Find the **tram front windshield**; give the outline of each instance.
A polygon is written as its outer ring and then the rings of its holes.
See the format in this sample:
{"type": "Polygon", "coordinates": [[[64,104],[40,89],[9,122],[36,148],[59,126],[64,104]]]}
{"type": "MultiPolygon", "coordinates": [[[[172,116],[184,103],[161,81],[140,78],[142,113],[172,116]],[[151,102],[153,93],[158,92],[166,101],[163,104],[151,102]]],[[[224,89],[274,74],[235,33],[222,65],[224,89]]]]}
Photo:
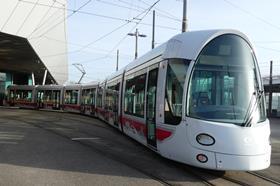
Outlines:
{"type": "Polygon", "coordinates": [[[247,42],[239,36],[231,34],[227,34],[218,37],[211,41],[201,52],[195,64],[189,85],[187,109],[187,115],[191,117],[213,121],[228,123],[233,123],[239,125],[243,125],[249,118],[253,118],[256,123],[265,120],[264,96],[259,94],[261,86],[259,82],[260,76],[256,66],[254,54],[251,48],[247,42]]]}

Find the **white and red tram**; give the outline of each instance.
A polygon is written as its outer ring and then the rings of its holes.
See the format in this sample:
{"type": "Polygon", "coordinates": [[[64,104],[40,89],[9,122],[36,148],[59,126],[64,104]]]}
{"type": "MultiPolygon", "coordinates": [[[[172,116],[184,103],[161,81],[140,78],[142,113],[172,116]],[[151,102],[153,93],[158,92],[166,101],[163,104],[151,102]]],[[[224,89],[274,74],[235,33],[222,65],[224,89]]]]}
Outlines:
{"type": "Polygon", "coordinates": [[[79,84],[75,85],[66,85],[63,90],[64,90],[63,103],[63,110],[67,111],[72,112],[80,113],[81,111],[81,98],[82,86],[79,84]]]}
{"type": "Polygon", "coordinates": [[[37,107],[38,109],[59,110],[60,110],[63,104],[63,93],[64,87],[61,85],[39,85],[35,87],[33,88],[35,88],[37,107]]]}
{"type": "MultiPolygon", "coordinates": [[[[124,133],[165,157],[176,161],[204,168],[220,170],[258,170],[270,167],[271,147],[269,140],[270,134],[270,127],[265,111],[263,88],[255,54],[251,44],[245,35],[235,30],[209,30],[182,33],[172,38],[164,44],[156,48],[106,79],[96,87],[96,92],[95,116],[118,128],[124,133]]],[[[80,109],[80,97],[81,87],[74,86],[70,89],[75,92],[75,100],[75,108],[80,109]]],[[[65,98],[64,106],[67,102],[65,98]]]]}
{"type": "Polygon", "coordinates": [[[7,101],[9,105],[24,108],[29,108],[33,109],[37,108],[35,93],[35,86],[27,85],[11,85],[7,87],[8,93],[8,99],[7,101]]]}
{"type": "Polygon", "coordinates": [[[98,86],[98,83],[92,83],[90,84],[86,84],[82,86],[81,93],[81,113],[88,115],[95,116],[96,100],[96,94],[98,86]]]}

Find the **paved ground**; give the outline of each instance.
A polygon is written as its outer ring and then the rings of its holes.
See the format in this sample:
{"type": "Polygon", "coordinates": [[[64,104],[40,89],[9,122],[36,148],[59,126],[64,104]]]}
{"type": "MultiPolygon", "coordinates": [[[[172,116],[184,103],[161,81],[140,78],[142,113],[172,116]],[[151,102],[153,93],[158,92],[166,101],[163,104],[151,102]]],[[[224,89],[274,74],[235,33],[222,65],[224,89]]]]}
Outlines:
{"type": "Polygon", "coordinates": [[[271,162],[271,166],[267,169],[262,171],[258,171],[261,172],[263,174],[267,176],[275,179],[280,180],[280,118],[270,118],[271,134],[272,153],[271,162]]]}
{"type": "MultiPolygon", "coordinates": [[[[120,132],[98,120],[84,116],[73,114],[13,109],[0,109],[0,186],[5,185],[21,185],[25,186],[36,185],[58,185],[62,186],[81,185],[181,185],[206,185],[203,181],[184,169],[188,166],[182,166],[179,164],[165,159],[152,152],[138,143],[123,135],[120,132]]],[[[270,168],[259,172],[279,181],[280,173],[280,119],[271,119],[273,153],[272,156],[272,164],[270,168]]],[[[219,185],[227,184],[219,177],[215,177],[210,180],[219,185]]],[[[226,174],[241,179],[240,173],[230,172],[226,174]]],[[[244,173],[244,181],[248,180],[248,175],[244,173]]],[[[260,181],[259,185],[263,185],[260,181]]]]}
{"type": "Polygon", "coordinates": [[[19,185],[23,186],[38,185],[59,185],[61,186],[82,185],[161,185],[166,184],[157,178],[159,177],[168,180],[174,184],[189,185],[204,185],[198,180],[187,174],[178,170],[175,165],[170,165],[161,162],[167,161],[136,142],[123,135],[115,129],[95,119],[74,114],[12,109],[0,109],[0,185],[19,185]]]}
{"type": "MultiPolygon", "coordinates": [[[[69,140],[65,138],[21,121],[18,113],[11,113],[1,110],[0,129],[0,185],[68,185],[147,185],[160,185],[160,183],[151,179],[139,172],[131,168],[93,151],[75,142],[69,140]],[[5,112],[5,119],[2,118],[5,112]]],[[[30,111],[20,111],[21,115],[29,114],[30,111]]],[[[41,114],[48,115],[48,113],[39,113],[41,114]]]]}

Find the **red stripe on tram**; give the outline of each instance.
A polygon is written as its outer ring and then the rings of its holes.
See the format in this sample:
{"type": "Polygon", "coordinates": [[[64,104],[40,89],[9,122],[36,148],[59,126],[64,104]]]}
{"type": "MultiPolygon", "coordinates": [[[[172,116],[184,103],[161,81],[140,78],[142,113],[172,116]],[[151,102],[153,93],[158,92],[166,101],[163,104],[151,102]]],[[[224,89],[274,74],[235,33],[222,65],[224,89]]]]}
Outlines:
{"type": "MultiPolygon", "coordinates": [[[[147,132],[145,131],[147,131],[146,124],[126,117],[122,117],[121,120],[122,125],[126,125],[128,124],[134,128],[139,132],[143,132],[145,136],[147,136],[147,132]]],[[[156,131],[156,137],[158,141],[162,141],[171,136],[172,135],[172,131],[167,130],[159,128],[157,128],[156,131]]]]}

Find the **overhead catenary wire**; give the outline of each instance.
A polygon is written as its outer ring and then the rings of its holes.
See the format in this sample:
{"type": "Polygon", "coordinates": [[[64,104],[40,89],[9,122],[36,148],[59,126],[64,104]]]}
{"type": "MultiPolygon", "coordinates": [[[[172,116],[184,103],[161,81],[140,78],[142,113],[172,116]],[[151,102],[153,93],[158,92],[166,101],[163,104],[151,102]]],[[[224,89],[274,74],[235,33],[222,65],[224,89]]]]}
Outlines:
{"type": "Polygon", "coordinates": [[[272,51],[276,52],[280,52],[280,50],[272,48],[260,46],[261,45],[256,45],[257,48],[259,48],[272,51]]]}
{"type": "MultiPolygon", "coordinates": [[[[157,3],[161,1],[159,0],[158,0],[154,3],[148,8],[143,12],[145,13],[139,20],[137,24],[136,22],[136,25],[128,32],[130,32],[136,28],[137,26],[146,16],[157,3]]],[[[109,53],[103,57],[106,58],[120,45],[120,44],[127,36],[127,34],[125,34],[125,36],[121,38],[121,40],[109,51],[111,52],[107,52],[109,53]]],[[[86,61],[78,62],[81,63],[87,63],[92,61],[88,60],[86,61]]],[[[143,14],[142,12],[141,14],[140,14],[137,16],[135,17],[137,18],[143,14]]]]}
{"type": "MultiPolygon", "coordinates": [[[[146,9],[143,7],[139,7],[140,9],[133,8],[125,6],[124,6],[114,3],[102,0],[97,0],[98,2],[106,4],[113,6],[114,6],[118,7],[132,10],[140,12],[141,11],[146,9]],[[143,10],[140,10],[141,9],[143,10]]],[[[164,15],[160,13],[159,14],[163,17],[164,17],[168,19],[170,19],[174,21],[181,22],[181,20],[177,18],[172,17],[164,15]]],[[[121,1],[120,0],[118,1],[123,2],[125,1],[121,1]]],[[[151,5],[147,4],[145,4],[149,6],[151,5]]]]}
{"type": "MultiPolygon", "coordinates": [[[[161,12],[167,15],[169,15],[165,17],[172,19],[181,23],[181,19],[178,18],[168,12],[167,12],[155,7],[155,10],[157,10],[157,14],[161,14],[159,13],[161,12]],[[168,17],[169,16],[171,17],[168,17]]],[[[146,5],[150,6],[150,4],[149,4],[143,0],[138,0],[141,2],[146,5]]]]}
{"type": "Polygon", "coordinates": [[[26,16],[24,20],[17,31],[16,34],[18,34],[23,27],[24,25],[27,21],[30,16],[37,5],[39,1],[40,0],[37,0],[35,4],[34,4],[32,8],[29,12],[27,16],[26,16]]]}
{"type": "MultiPolygon", "coordinates": [[[[52,8],[56,9],[65,10],[69,11],[73,13],[74,12],[87,15],[99,17],[113,20],[124,21],[126,22],[130,20],[131,19],[120,18],[118,17],[99,14],[94,13],[85,11],[71,9],[69,8],[53,6],[52,8]]],[[[156,25],[157,27],[162,28],[173,30],[175,30],[177,31],[178,29],[171,27],[170,27],[163,25],[156,25]]],[[[38,6],[51,7],[51,6],[46,4],[38,3],[38,6]]],[[[34,4],[34,2],[32,2],[25,0],[21,0],[21,2],[32,4],[34,4]]],[[[139,24],[145,25],[152,26],[152,24],[146,23],[141,23],[139,24]]],[[[131,21],[135,23],[137,22],[135,21],[131,21]]]]}
{"type": "MultiPolygon", "coordinates": [[[[106,55],[102,57],[95,58],[83,61],[77,62],[78,63],[84,64],[87,63],[92,63],[93,61],[105,59],[109,58],[110,55],[115,49],[127,36],[127,34],[124,34],[126,35],[122,38],[121,39],[106,55]]],[[[135,25],[130,31],[130,32],[135,29],[140,22],[144,19],[154,6],[159,2],[161,1],[159,0],[157,0],[157,1],[144,11],[139,14],[134,18],[133,19],[137,18],[143,14],[145,14],[140,18],[139,19],[138,24],[135,25]]],[[[107,35],[106,33],[105,35],[107,35]]]]}
{"type": "MultiPolygon", "coordinates": [[[[68,54],[70,53],[74,53],[79,52],[87,48],[97,42],[105,38],[118,30],[122,28],[128,24],[133,20],[137,18],[137,15],[136,17],[131,19],[132,20],[129,20],[125,23],[121,25],[109,32],[105,34],[93,41],[83,46],[79,49],[71,52],[63,53],[56,54],[52,55],[49,55],[52,57],[58,55],[64,55],[68,53],[68,54]]],[[[138,17],[144,13],[146,11],[144,11],[138,15],[138,17]]]]}
{"type": "Polygon", "coordinates": [[[257,16],[249,11],[235,4],[228,0],[222,0],[225,2],[235,8],[238,9],[244,13],[264,23],[267,25],[268,25],[276,29],[280,30],[280,27],[276,25],[275,25],[268,21],[258,16],[257,16]]]}
{"type": "Polygon", "coordinates": [[[9,21],[11,17],[12,17],[20,3],[20,1],[18,1],[10,14],[5,22],[1,28],[1,31],[3,31],[3,30],[9,21]]]}
{"type": "MultiPolygon", "coordinates": [[[[157,11],[157,16],[164,17],[170,19],[174,21],[181,22],[181,20],[173,15],[165,11],[161,10],[157,8],[155,8],[158,12],[157,11]]],[[[128,2],[123,0],[118,0],[120,2],[128,5],[132,5],[128,2]]],[[[148,7],[152,6],[144,1],[140,0],[138,1],[148,6],[148,7]]],[[[136,6],[142,10],[146,9],[145,8],[140,6],[136,6]]]]}
{"type": "Polygon", "coordinates": [[[52,9],[56,2],[59,2],[54,0],[52,4],[50,4],[52,5],[48,7],[48,9],[42,17],[35,28],[34,29],[29,35],[27,38],[30,38],[32,34],[38,30],[40,28],[42,28],[40,27],[46,23],[48,19],[44,22],[42,21],[45,20],[49,13],[52,9]]]}
{"type": "Polygon", "coordinates": [[[60,21],[51,27],[41,34],[40,35],[39,37],[41,37],[46,34],[50,31],[52,30],[62,23],[64,23],[64,22],[75,14],[80,10],[89,4],[92,0],[89,0],[86,2],[75,11],[74,11],[66,17],[61,21],[60,21]]]}
{"type": "MultiPolygon", "coordinates": [[[[132,23],[136,23],[136,26],[134,28],[139,24],[141,24],[142,19],[143,21],[143,18],[137,18],[146,12],[146,14],[142,17],[144,17],[150,12],[151,8],[155,6],[155,3],[148,8],[143,11],[135,17],[131,19],[126,21],[127,22],[121,25],[109,32],[105,34],[93,41],[83,46],[79,49],[72,51],[63,53],[59,53],[46,56],[43,57],[51,57],[75,53],[80,52],[85,49],[90,47],[90,46],[103,39],[120,29],[127,25],[127,24],[132,23]],[[135,22],[134,22],[136,19],[137,21],[135,22]]],[[[123,37],[125,38],[121,40],[121,41],[125,39],[127,37],[123,37]]],[[[113,52],[112,49],[109,53],[113,52]]],[[[88,62],[87,60],[86,62],[88,62]]],[[[115,47],[114,48],[115,50],[115,47]]]]}
{"type": "MultiPolygon", "coordinates": [[[[43,37],[49,40],[52,40],[60,43],[64,43],[64,44],[66,43],[70,45],[79,47],[83,47],[84,45],[72,42],[68,42],[53,38],[46,36],[43,37]]],[[[87,48],[91,51],[88,52],[96,52],[96,50],[104,52],[109,52],[109,50],[104,49],[96,47],[91,47],[87,48]]],[[[128,56],[132,57],[133,56],[125,53],[122,53],[122,55],[128,56]]],[[[48,56],[43,56],[46,57],[48,56]]],[[[64,52],[63,54],[65,54],[64,52]]]]}

